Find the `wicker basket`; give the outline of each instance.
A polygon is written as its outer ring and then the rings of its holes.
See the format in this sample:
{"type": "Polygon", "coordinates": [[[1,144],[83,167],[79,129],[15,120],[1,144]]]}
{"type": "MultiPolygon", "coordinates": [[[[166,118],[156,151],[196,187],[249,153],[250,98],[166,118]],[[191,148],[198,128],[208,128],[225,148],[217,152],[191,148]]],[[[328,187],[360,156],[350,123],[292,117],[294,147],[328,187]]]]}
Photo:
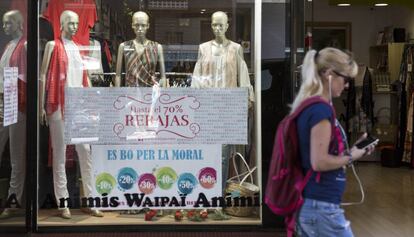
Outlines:
{"type": "Polygon", "coordinates": [[[247,163],[244,158],[240,153],[236,153],[233,157],[233,166],[235,170],[236,175],[232,177],[227,180],[227,185],[225,190],[226,194],[226,198],[231,197],[232,199],[232,206],[227,207],[223,210],[228,214],[234,216],[242,217],[251,216],[255,214],[257,208],[253,205],[247,205],[249,204],[246,200],[243,206],[243,199],[251,199],[251,204],[254,204],[254,195],[260,191],[259,187],[253,183],[253,178],[252,173],[256,170],[257,166],[251,169],[247,163]],[[236,157],[240,157],[247,169],[247,171],[243,173],[239,174],[236,164],[235,159],[236,157]],[[239,205],[235,206],[237,197],[239,199],[239,205]],[[250,183],[245,181],[250,176],[250,183]],[[239,178],[244,177],[241,179],[239,178]]]}

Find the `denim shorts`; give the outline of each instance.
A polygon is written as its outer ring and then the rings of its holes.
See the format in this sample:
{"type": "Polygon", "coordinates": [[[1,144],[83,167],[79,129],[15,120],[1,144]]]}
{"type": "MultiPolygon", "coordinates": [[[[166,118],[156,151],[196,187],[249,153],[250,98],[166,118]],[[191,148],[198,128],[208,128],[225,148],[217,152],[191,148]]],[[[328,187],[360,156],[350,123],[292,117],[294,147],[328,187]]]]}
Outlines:
{"type": "Polygon", "coordinates": [[[299,213],[297,221],[297,235],[304,237],[353,237],[353,233],[350,226],[350,221],[346,220],[344,214],[344,210],[337,204],[310,199],[305,199],[304,203],[299,213]]]}

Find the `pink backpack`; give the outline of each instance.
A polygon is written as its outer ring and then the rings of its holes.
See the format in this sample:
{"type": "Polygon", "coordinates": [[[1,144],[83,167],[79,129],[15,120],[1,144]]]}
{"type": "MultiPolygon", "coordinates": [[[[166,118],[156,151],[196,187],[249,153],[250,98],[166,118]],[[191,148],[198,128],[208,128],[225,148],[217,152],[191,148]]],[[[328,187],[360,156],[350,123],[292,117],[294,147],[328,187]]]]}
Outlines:
{"type": "MultiPolygon", "coordinates": [[[[264,200],[267,205],[276,215],[285,216],[285,223],[288,237],[292,236],[295,228],[296,218],[296,214],[300,209],[303,203],[302,191],[308,182],[313,172],[310,168],[304,177],[302,169],[299,151],[300,150],[297,129],[296,120],[303,110],[316,103],[330,104],[318,96],[304,100],[294,113],[287,115],[279,124],[277,129],[273,151],[269,169],[269,173],[264,200]]],[[[318,182],[320,178],[320,173],[318,173],[316,178],[318,182]]],[[[335,121],[335,113],[333,109],[333,121],[335,121]]],[[[332,123],[334,129],[335,123],[332,123]]]]}

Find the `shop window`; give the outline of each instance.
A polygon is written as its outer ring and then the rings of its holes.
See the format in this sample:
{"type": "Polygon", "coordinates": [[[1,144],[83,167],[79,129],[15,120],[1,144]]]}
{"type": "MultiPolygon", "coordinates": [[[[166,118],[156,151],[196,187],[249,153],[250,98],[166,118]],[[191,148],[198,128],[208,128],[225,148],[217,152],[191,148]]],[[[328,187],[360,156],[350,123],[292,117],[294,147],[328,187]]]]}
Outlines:
{"type": "Polygon", "coordinates": [[[261,161],[256,116],[261,110],[256,106],[259,96],[255,91],[261,80],[255,73],[256,63],[261,63],[255,56],[254,1],[241,3],[236,1],[208,0],[153,1],[65,0],[51,0],[40,5],[40,46],[39,93],[41,121],[39,135],[39,197],[38,225],[43,226],[105,225],[186,224],[261,225],[261,189],[259,185],[261,161]]]}

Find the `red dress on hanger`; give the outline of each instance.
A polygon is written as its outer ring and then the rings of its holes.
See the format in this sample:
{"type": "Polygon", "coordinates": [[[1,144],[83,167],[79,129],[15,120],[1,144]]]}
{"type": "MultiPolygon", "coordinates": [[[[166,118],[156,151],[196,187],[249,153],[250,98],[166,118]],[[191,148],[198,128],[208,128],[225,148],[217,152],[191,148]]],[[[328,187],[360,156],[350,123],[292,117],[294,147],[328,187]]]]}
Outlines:
{"type": "Polygon", "coordinates": [[[60,17],[61,13],[65,10],[69,10],[73,11],[78,14],[79,18],[79,26],[78,31],[73,38],[74,42],[83,45],[89,45],[89,31],[94,25],[97,20],[97,14],[95,0],[84,0],[80,1],[74,0],[50,0],[46,9],[42,14],[48,21],[52,24],[54,33],[54,38],[56,39],[60,37],[60,17]]]}

